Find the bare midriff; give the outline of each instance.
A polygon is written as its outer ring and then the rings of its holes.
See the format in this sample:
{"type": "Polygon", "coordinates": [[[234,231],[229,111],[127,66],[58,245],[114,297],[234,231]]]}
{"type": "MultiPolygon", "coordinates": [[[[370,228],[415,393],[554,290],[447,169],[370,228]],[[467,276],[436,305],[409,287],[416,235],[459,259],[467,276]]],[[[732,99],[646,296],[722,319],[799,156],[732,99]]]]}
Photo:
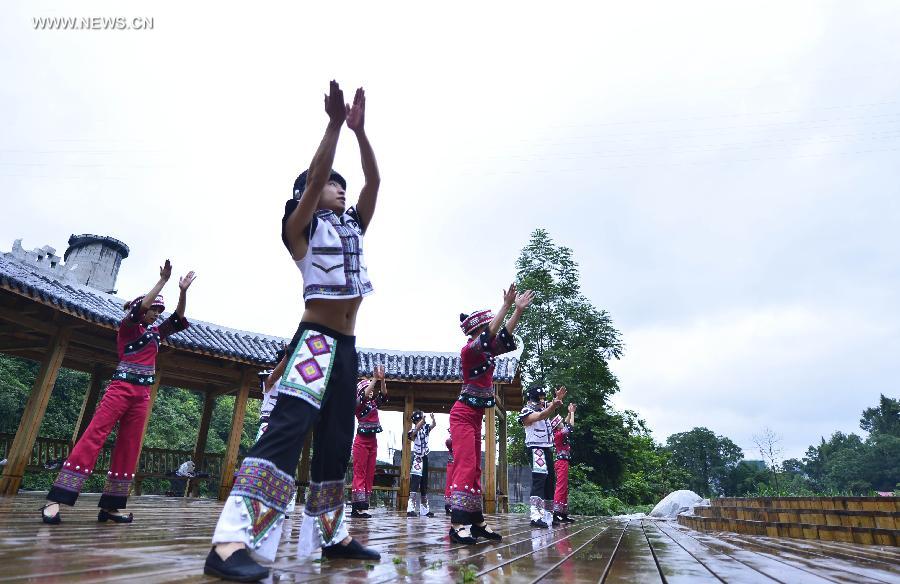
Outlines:
{"type": "Polygon", "coordinates": [[[306,301],[302,321],[319,324],[345,335],[354,335],[356,316],[362,301],[362,296],[348,299],[311,299],[306,301]]]}

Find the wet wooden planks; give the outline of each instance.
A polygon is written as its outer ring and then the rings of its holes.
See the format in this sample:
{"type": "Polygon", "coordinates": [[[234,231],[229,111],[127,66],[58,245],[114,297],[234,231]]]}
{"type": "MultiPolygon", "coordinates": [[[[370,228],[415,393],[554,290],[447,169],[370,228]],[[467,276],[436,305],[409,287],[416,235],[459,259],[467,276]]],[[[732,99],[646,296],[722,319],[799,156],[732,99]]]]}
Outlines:
{"type": "MultiPolygon", "coordinates": [[[[298,514],[287,522],[280,552],[272,571],[277,582],[458,582],[470,577],[479,582],[569,582],[576,583],[663,582],[667,583],[762,582],[845,582],[900,583],[900,552],[896,548],[736,535],[728,533],[698,533],[670,522],[623,518],[582,518],[576,523],[551,530],[531,529],[526,516],[514,514],[489,516],[490,523],[505,536],[501,543],[483,543],[473,546],[452,545],[447,538],[448,520],[444,515],[429,519],[409,519],[404,515],[378,508],[373,519],[350,521],[350,534],[382,552],[382,561],[375,564],[345,561],[319,562],[295,556],[300,518],[298,514]]],[[[213,582],[201,570],[221,504],[211,500],[146,496],[133,498],[129,508],[137,520],[132,526],[96,523],[96,495],[84,495],[75,509],[64,509],[64,524],[55,527],[40,524],[37,510],[43,500],[40,494],[22,494],[14,498],[0,498],[0,582],[213,582]]]]}

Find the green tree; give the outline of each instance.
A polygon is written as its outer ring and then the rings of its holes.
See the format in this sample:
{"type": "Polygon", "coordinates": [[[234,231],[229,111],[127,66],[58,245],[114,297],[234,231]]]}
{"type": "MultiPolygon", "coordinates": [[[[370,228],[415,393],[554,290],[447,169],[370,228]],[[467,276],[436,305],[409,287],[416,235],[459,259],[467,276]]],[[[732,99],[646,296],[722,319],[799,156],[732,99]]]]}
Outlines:
{"type": "Polygon", "coordinates": [[[900,400],[889,398],[881,394],[878,406],[870,408],[864,409],[860,423],[861,429],[872,434],[882,434],[900,437],[900,400]]]}
{"type": "Polygon", "coordinates": [[[689,489],[706,496],[722,494],[728,485],[729,474],[743,458],[743,451],[727,437],[717,435],[709,429],[702,427],[697,427],[689,431],[672,435],[667,440],[667,447],[672,453],[672,461],[690,474],[689,489]]]}
{"type": "MultiPolygon", "coordinates": [[[[622,445],[628,442],[629,432],[621,415],[609,409],[607,403],[608,397],[618,390],[617,380],[608,367],[608,359],[620,357],[624,348],[619,334],[606,311],[595,308],[580,290],[578,267],[570,248],[554,244],[546,230],[536,229],[516,262],[517,271],[516,284],[520,290],[530,289],[536,292],[535,302],[524,314],[517,330],[524,340],[524,350],[520,364],[524,385],[539,379],[553,387],[564,385],[570,390],[567,400],[577,404],[576,425],[572,440],[574,459],[592,469],[589,479],[605,486],[614,485],[620,480],[626,466],[622,456],[622,445]]],[[[509,457],[512,462],[525,462],[524,431],[513,412],[507,417],[510,443],[509,457]]]]}

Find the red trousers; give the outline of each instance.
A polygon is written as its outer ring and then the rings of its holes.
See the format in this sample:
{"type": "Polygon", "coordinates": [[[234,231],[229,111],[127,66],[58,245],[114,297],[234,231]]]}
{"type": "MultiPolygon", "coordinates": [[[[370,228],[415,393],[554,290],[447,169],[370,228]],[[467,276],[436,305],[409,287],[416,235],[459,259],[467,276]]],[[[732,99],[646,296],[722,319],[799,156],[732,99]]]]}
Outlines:
{"type": "Polygon", "coordinates": [[[454,458],[453,480],[451,486],[451,523],[465,525],[483,523],[481,476],[481,429],[484,412],[483,408],[476,408],[457,400],[450,410],[450,432],[453,446],[454,458]]]}
{"type": "Polygon", "coordinates": [[[556,474],[556,481],[554,497],[554,513],[564,515],[568,515],[568,483],[569,461],[565,459],[557,459],[554,466],[556,474]]]}
{"type": "Polygon", "coordinates": [[[369,508],[369,499],[372,492],[376,467],[377,447],[377,434],[365,434],[357,433],[352,446],[353,475],[352,486],[352,509],[357,510],[364,510],[369,508]]]}
{"type": "Polygon", "coordinates": [[[451,487],[453,475],[454,462],[447,462],[446,473],[445,500],[445,504],[450,505],[451,501],[451,487]]]}
{"type": "Polygon", "coordinates": [[[48,500],[71,505],[75,503],[85,480],[92,474],[95,463],[107,437],[117,422],[119,426],[112,454],[105,487],[99,503],[100,508],[120,509],[125,507],[138,460],[140,446],[149,408],[150,386],[132,384],[121,380],[115,380],[110,383],[87,428],[70,453],[48,496],[48,500]]]}

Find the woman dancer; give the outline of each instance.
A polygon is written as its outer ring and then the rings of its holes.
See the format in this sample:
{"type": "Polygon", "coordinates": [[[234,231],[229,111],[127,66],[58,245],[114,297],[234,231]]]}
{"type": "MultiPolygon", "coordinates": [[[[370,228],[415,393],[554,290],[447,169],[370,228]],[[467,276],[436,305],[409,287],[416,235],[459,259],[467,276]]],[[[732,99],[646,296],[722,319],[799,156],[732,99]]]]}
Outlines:
{"type": "Polygon", "coordinates": [[[554,522],[570,523],[575,521],[568,516],[568,477],[571,454],[571,434],[574,427],[574,419],[576,408],[575,403],[569,403],[568,408],[568,413],[562,424],[556,427],[554,434],[554,443],[556,454],[555,466],[556,482],[554,497],[554,522]]]}
{"type": "Polygon", "coordinates": [[[117,342],[119,362],[103,397],[89,425],[70,453],[47,496],[48,504],[42,508],[42,522],[55,525],[61,522],[59,503],[74,506],[84,482],[92,473],[97,458],[107,437],[117,422],[119,426],[103,493],[99,501],[98,522],[131,523],[134,515],[119,513],[125,508],[133,479],[150,404],[150,388],[156,381],[155,363],[161,342],[169,336],[188,327],[189,323],[184,317],[187,291],[195,277],[193,270],[179,280],[180,295],[176,310],[157,327],[153,325],[164,309],[164,301],[160,293],[171,276],[172,267],[168,259],[161,268],[159,281],[148,293],[125,304],[126,314],[118,327],[117,342]]]}
{"type": "Polygon", "coordinates": [[[377,436],[382,430],[379,420],[378,408],[387,401],[387,393],[384,375],[384,367],[380,365],[374,368],[373,380],[361,379],[357,385],[357,404],[355,413],[357,420],[357,431],[352,447],[353,477],[351,493],[352,501],[351,517],[368,519],[372,516],[365,512],[369,507],[369,500],[372,494],[377,458],[377,436]]]}
{"type": "Polygon", "coordinates": [[[489,309],[460,315],[462,332],[470,338],[461,351],[462,390],[450,413],[450,432],[454,448],[454,468],[451,489],[451,525],[449,533],[452,542],[468,544],[476,543],[478,536],[499,542],[503,538],[487,526],[482,513],[481,470],[481,428],[485,409],[494,407],[496,401],[493,386],[494,357],[516,349],[513,332],[522,314],[534,298],[534,292],[527,291],[517,296],[514,284],[503,295],[503,304],[495,316],[489,309]],[[503,320],[514,304],[514,310],[504,328],[503,320]]]}
{"type": "Polygon", "coordinates": [[[353,440],[358,366],[354,332],[356,316],[363,297],[373,292],[363,255],[363,237],[372,220],[380,181],[374,154],[364,131],[365,97],[362,87],[357,90],[352,107],[345,105],[342,91],[334,80],[324,103],[329,122],[322,140],[308,168],[297,177],[293,189],[294,197],[286,203],[282,226],[282,241],[303,276],[305,308],[301,323],[287,348],[287,365],[278,385],[278,401],[270,416],[267,429],[243,461],[213,535],[213,547],[205,560],[205,573],[230,580],[253,581],[267,577],[269,571],[251,558],[250,551],[266,561],[274,560],[300,454],[306,434],[315,426],[310,484],[299,534],[299,555],[307,555],[320,548],[323,558],[381,559],[378,552],[364,547],[349,536],[344,519],[344,479],[353,440]],[[356,207],[346,208],[345,179],[331,168],[343,122],[357,135],[365,181],[356,207]]]}

